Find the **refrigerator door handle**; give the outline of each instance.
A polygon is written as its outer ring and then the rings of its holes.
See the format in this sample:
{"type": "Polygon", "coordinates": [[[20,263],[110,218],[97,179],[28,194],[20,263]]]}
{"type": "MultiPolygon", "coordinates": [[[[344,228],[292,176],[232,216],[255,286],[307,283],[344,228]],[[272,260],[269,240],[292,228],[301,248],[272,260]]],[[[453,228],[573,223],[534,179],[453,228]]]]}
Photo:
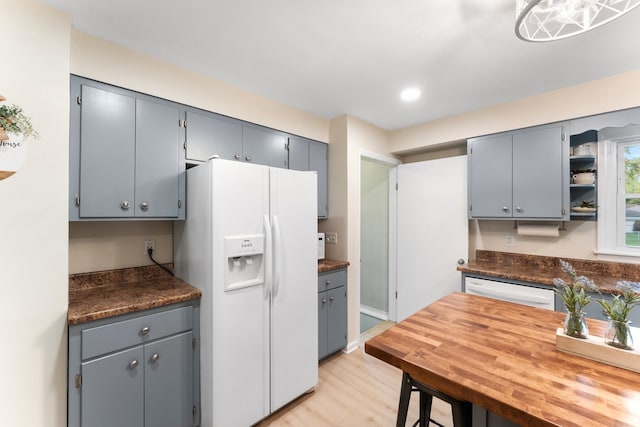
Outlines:
{"type": "Polygon", "coordinates": [[[273,215],[273,240],[274,244],[273,246],[274,250],[273,263],[273,273],[272,294],[275,295],[277,294],[280,283],[281,272],[282,254],[282,241],[281,230],[278,219],[277,215],[273,215]]]}
{"type": "Polygon", "coordinates": [[[265,290],[268,295],[271,294],[273,283],[272,278],[273,241],[271,227],[269,216],[265,214],[264,217],[265,243],[265,249],[264,253],[265,259],[265,269],[264,276],[265,290]]]}

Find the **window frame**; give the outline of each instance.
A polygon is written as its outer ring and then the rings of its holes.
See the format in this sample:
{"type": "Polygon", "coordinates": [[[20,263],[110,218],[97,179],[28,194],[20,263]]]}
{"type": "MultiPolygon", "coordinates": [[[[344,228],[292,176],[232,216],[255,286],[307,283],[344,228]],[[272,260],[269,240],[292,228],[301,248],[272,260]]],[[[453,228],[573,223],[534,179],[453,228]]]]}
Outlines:
{"type": "Polygon", "coordinates": [[[600,132],[598,147],[598,166],[597,183],[598,193],[597,228],[597,247],[596,254],[636,257],[640,257],[640,247],[626,247],[626,220],[625,203],[626,197],[624,175],[624,147],[631,145],[640,145],[640,126],[629,126],[625,128],[612,128],[600,132]]]}

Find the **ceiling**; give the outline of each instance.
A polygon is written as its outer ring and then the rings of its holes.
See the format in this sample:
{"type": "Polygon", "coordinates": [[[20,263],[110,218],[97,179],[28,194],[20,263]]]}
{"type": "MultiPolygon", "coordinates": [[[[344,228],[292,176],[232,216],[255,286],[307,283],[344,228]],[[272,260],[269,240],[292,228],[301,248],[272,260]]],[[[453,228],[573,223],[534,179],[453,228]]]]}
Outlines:
{"type": "MultiPolygon", "coordinates": [[[[577,37],[548,43],[523,42],[514,35],[515,0],[251,0],[42,0],[69,13],[76,29],[181,66],[283,103],[326,118],[349,113],[389,131],[640,68],[640,8],[613,22],[577,37]],[[410,104],[400,101],[399,92],[407,86],[418,86],[423,96],[410,104]]],[[[594,92],[594,98],[607,95],[594,92]]]]}

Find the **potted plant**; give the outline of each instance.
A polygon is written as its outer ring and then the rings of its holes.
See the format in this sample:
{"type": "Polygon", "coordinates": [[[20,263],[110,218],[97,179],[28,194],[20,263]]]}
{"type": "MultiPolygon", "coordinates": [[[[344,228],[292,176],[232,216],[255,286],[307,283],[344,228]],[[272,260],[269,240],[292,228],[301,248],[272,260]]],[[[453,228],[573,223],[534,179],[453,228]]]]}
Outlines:
{"type": "Polygon", "coordinates": [[[561,278],[554,278],[553,283],[556,288],[556,293],[562,300],[567,311],[564,326],[564,333],[572,337],[586,339],[589,335],[589,331],[585,319],[585,315],[583,308],[591,301],[588,292],[599,292],[599,290],[592,280],[584,276],[578,276],[571,264],[564,260],[560,260],[562,269],[570,278],[569,284],[561,278]]]}
{"type": "Polygon", "coordinates": [[[634,307],[640,303],[640,295],[634,289],[636,284],[632,282],[620,281],[616,286],[623,292],[618,295],[614,295],[612,301],[600,300],[596,301],[603,307],[604,314],[610,319],[605,334],[605,342],[609,345],[619,348],[629,350],[633,349],[633,340],[629,318],[629,314],[634,307]]]}
{"type": "MultiPolygon", "coordinates": [[[[38,134],[34,129],[30,120],[23,112],[22,108],[15,105],[2,105],[0,108],[0,141],[4,141],[9,139],[9,134],[21,135],[24,137],[32,137],[37,138],[38,134]]],[[[0,96],[0,102],[6,99],[0,96]]]]}

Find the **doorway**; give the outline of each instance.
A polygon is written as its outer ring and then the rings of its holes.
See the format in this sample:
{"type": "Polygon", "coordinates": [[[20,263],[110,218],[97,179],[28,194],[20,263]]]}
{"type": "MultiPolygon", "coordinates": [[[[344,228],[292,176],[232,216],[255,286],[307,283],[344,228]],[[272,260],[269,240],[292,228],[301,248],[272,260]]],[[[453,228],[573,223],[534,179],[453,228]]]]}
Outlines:
{"type": "Polygon", "coordinates": [[[360,333],[367,331],[390,318],[389,310],[390,270],[389,256],[391,251],[392,231],[389,225],[394,223],[390,217],[391,195],[390,173],[398,163],[396,159],[379,156],[373,157],[361,154],[360,161],[360,333]]]}

